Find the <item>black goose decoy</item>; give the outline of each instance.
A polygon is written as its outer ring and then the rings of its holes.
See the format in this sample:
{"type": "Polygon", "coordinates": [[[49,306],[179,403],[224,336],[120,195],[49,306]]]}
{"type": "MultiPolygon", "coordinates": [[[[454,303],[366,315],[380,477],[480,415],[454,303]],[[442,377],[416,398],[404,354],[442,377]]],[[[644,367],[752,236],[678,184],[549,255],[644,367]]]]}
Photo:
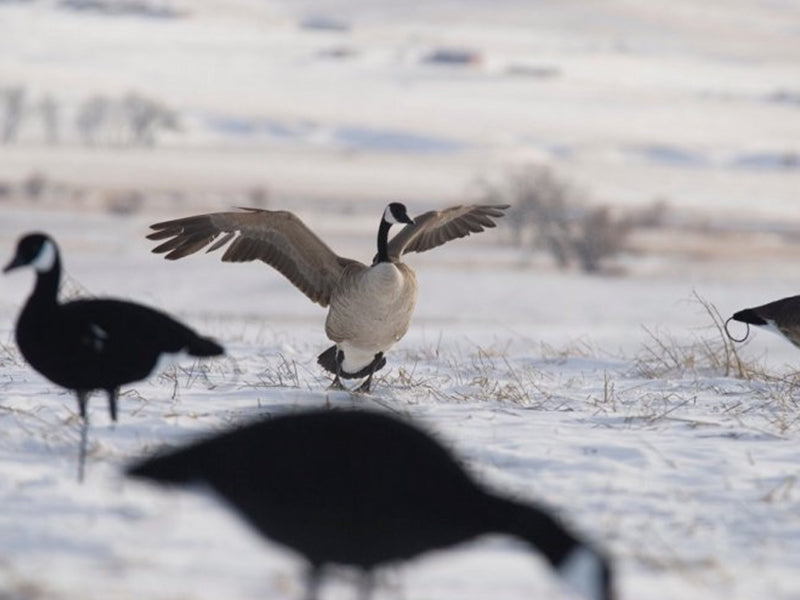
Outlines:
{"type": "Polygon", "coordinates": [[[61,269],[60,253],[55,241],[44,233],[31,233],[21,237],[12,261],[3,269],[5,273],[24,266],[32,266],[37,273],[36,284],[16,323],[16,341],[23,356],[34,369],[57,385],[76,392],[79,410],[83,423],[79,465],[79,479],[83,479],[88,423],[87,402],[90,391],[101,390],[107,393],[111,420],[117,421],[117,399],[120,386],[147,378],[155,369],[160,359],[172,354],[186,354],[196,357],[218,356],[225,351],[216,341],[200,336],[192,330],[163,313],[135,303],[112,299],[84,299],[60,303],[58,297],[61,269]]]}
{"type": "Polygon", "coordinates": [[[757,307],[740,310],[733,315],[730,319],[772,331],[783,337],[794,345],[800,348],[800,296],[793,296],[771,302],[757,307]]]}
{"type": "Polygon", "coordinates": [[[275,268],[313,301],[329,309],[325,327],[327,336],[336,343],[318,356],[318,363],[335,376],[332,388],[343,389],[341,378],[366,378],[358,391],[369,392],[373,373],[386,365],[385,354],[407,332],[416,302],[417,284],[414,271],[401,261],[402,254],[429,250],[452,240],[495,227],[495,219],[502,217],[509,205],[481,205],[455,206],[439,211],[430,211],[411,219],[402,203],[390,203],[385,209],[378,229],[377,252],[371,266],[337,255],[292,212],[245,208],[242,212],[222,212],[189,217],[153,224],[149,240],[166,240],[152,250],[171,260],[180,259],[208,246],[207,253],[216,250],[231,242],[221,259],[226,262],[262,261],[275,268]],[[405,227],[389,241],[388,234],[392,224],[406,223],[405,227]]]}
{"type": "Polygon", "coordinates": [[[127,474],[167,485],[206,483],[262,534],[299,552],[309,562],[307,599],[316,599],[322,570],[329,563],[356,566],[364,572],[363,598],[370,596],[373,568],[410,558],[433,549],[448,547],[492,531],[517,536],[542,553],[556,571],[589,600],[611,600],[613,596],[610,565],[606,557],[591,545],[580,540],[540,507],[505,498],[479,486],[444,447],[414,425],[373,411],[313,411],[258,421],[177,450],[165,451],[130,467],[127,474]]]}

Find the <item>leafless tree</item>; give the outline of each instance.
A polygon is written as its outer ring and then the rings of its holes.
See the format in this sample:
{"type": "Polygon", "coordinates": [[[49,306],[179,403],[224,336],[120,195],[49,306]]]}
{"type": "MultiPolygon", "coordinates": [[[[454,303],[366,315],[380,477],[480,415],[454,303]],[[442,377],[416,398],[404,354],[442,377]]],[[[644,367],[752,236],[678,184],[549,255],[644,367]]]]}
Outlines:
{"type": "Polygon", "coordinates": [[[576,186],[554,172],[550,167],[539,165],[527,165],[508,174],[504,181],[499,184],[485,186],[484,195],[488,201],[512,203],[508,221],[513,245],[531,250],[545,250],[561,269],[576,263],[586,272],[595,272],[601,269],[603,261],[624,249],[626,240],[632,226],[626,218],[616,217],[608,207],[593,207],[586,201],[585,196],[576,186]]]}
{"type": "Polygon", "coordinates": [[[24,116],[26,93],[26,89],[21,86],[17,86],[0,90],[0,101],[2,101],[2,131],[0,138],[4,144],[15,143],[17,140],[24,116]]]}
{"type": "Polygon", "coordinates": [[[87,145],[94,145],[101,141],[100,136],[110,108],[110,101],[103,96],[96,95],[90,98],[81,105],[76,116],[76,127],[83,142],[87,145]]]}
{"type": "Polygon", "coordinates": [[[134,145],[151,146],[155,144],[156,133],[162,129],[169,129],[174,130],[178,129],[178,123],[177,114],[160,103],[135,93],[129,93],[122,99],[122,109],[129,127],[131,136],[130,143],[134,145]]]}
{"type": "Polygon", "coordinates": [[[90,145],[100,144],[140,146],[154,146],[159,131],[179,129],[178,114],[161,103],[136,93],[130,92],[121,99],[115,99],[102,96],[94,96],[83,103],[76,117],[76,126],[84,143],[90,145]]]}
{"type": "Polygon", "coordinates": [[[43,122],[45,137],[49,145],[54,145],[59,142],[60,134],[60,115],[57,102],[51,94],[45,94],[41,100],[39,106],[43,122]]]}

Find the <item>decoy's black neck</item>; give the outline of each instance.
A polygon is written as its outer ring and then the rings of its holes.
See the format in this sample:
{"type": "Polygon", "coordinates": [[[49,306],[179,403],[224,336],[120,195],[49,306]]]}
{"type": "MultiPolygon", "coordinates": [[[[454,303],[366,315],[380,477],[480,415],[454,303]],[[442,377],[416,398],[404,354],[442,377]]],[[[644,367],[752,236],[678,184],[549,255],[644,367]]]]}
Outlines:
{"type": "Polygon", "coordinates": [[[56,256],[51,267],[48,271],[40,272],[37,271],[37,277],[35,287],[30,299],[31,302],[35,302],[49,304],[56,304],[61,274],[61,267],[60,258],[56,256]]]}
{"type": "Polygon", "coordinates": [[[384,219],[382,219],[379,227],[377,239],[377,256],[375,261],[376,263],[389,262],[388,249],[388,234],[392,224],[384,219]]]}
{"type": "Polygon", "coordinates": [[[502,498],[496,498],[490,511],[493,528],[500,532],[508,534],[523,540],[532,546],[539,552],[555,567],[580,543],[553,518],[543,511],[533,506],[502,498]]]}

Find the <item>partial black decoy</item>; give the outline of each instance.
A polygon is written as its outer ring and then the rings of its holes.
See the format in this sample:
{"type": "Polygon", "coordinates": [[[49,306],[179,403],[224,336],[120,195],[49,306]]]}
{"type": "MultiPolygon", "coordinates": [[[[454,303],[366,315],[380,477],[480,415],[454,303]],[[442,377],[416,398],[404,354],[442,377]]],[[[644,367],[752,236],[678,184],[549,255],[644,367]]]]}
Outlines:
{"type": "Polygon", "coordinates": [[[222,212],[188,217],[154,224],[149,239],[165,241],[152,250],[171,260],[180,259],[208,246],[207,253],[216,250],[231,242],[221,259],[226,262],[262,261],[278,270],[312,301],[329,308],[325,328],[326,336],[336,343],[318,356],[318,363],[335,376],[332,387],[342,389],[341,378],[366,378],[358,391],[369,392],[373,374],[386,364],[385,353],[407,333],[416,302],[417,283],[414,271],[401,260],[402,254],[429,250],[452,240],[495,227],[495,219],[502,217],[509,205],[481,205],[455,206],[439,211],[430,211],[411,219],[402,203],[390,203],[385,209],[378,228],[377,251],[371,266],[336,254],[292,212],[244,208],[242,212],[222,212]],[[389,241],[388,234],[392,224],[407,225],[389,241]]]}
{"type": "Polygon", "coordinates": [[[366,599],[371,592],[372,570],[386,564],[405,560],[430,550],[447,547],[493,531],[519,537],[543,554],[559,575],[590,600],[612,600],[613,594],[609,560],[592,545],[579,539],[541,507],[503,497],[477,484],[441,444],[412,424],[377,412],[345,410],[341,411],[313,411],[261,420],[176,450],[165,451],[130,467],[127,474],[167,485],[207,484],[263,535],[300,552],[309,562],[307,599],[316,599],[323,567],[332,564],[355,566],[364,572],[362,595],[366,599]]]}
{"type": "Polygon", "coordinates": [[[117,399],[120,386],[147,378],[153,373],[160,359],[182,354],[197,357],[209,357],[223,354],[224,348],[211,339],[203,337],[164,313],[135,303],[112,299],[83,299],[62,303],[57,300],[61,273],[61,260],[57,243],[45,233],[31,233],[21,237],[12,261],[2,270],[6,273],[21,267],[30,266],[37,272],[36,284],[19,317],[16,326],[16,341],[23,356],[34,369],[54,383],[76,393],[80,415],[83,420],[79,465],[79,480],[83,479],[88,423],[87,402],[90,391],[103,390],[107,393],[111,420],[117,421],[117,399]]]}
{"type": "Polygon", "coordinates": [[[800,348],[800,296],[792,296],[752,308],[743,309],[734,314],[730,319],[772,331],[783,337],[794,345],[800,348]]]}

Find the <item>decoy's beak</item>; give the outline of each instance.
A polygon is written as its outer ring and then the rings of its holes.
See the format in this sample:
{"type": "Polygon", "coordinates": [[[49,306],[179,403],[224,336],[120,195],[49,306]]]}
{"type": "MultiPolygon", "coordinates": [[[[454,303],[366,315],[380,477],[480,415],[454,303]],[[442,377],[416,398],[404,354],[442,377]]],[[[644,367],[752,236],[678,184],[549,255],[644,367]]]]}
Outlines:
{"type": "Polygon", "coordinates": [[[18,253],[3,269],[3,273],[7,273],[19,267],[24,266],[24,262],[18,253]]]}

